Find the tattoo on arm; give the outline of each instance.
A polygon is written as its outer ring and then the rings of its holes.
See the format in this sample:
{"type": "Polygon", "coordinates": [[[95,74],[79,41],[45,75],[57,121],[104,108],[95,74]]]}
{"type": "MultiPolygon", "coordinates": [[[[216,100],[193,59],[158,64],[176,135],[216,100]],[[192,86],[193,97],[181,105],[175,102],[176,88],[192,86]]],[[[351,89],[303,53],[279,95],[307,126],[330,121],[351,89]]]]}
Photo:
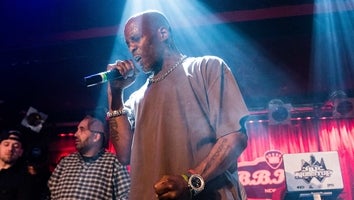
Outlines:
{"type": "Polygon", "coordinates": [[[110,135],[112,142],[117,141],[119,141],[120,138],[119,137],[118,130],[117,132],[118,125],[117,121],[114,119],[109,119],[109,124],[110,130],[109,128],[110,135]]]}
{"type": "Polygon", "coordinates": [[[214,170],[212,169],[215,168],[215,164],[220,165],[222,165],[226,158],[222,157],[230,151],[231,147],[227,144],[227,139],[222,138],[221,141],[216,150],[213,154],[205,167],[204,171],[214,170]]]}

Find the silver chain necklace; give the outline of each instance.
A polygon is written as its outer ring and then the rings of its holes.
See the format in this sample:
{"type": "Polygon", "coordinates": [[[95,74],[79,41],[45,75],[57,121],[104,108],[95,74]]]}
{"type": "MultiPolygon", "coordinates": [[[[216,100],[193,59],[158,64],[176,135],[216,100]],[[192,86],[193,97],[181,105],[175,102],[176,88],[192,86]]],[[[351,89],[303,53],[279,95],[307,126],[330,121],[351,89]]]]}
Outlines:
{"type": "Polygon", "coordinates": [[[156,83],[164,79],[173,71],[188,57],[184,55],[184,56],[181,57],[173,66],[169,68],[169,70],[167,71],[162,75],[155,78],[153,78],[153,75],[149,77],[149,83],[156,83]]]}

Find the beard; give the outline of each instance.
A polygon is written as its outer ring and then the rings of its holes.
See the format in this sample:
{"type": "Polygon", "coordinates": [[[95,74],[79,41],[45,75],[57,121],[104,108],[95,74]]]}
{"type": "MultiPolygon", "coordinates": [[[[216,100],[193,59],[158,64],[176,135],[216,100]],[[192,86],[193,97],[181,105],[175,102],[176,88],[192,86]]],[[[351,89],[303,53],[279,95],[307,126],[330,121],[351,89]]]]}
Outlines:
{"type": "Polygon", "coordinates": [[[76,148],[79,153],[83,155],[84,155],[88,152],[90,148],[89,143],[86,139],[85,141],[81,141],[77,143],[76,144],[76,148]]]}
{"type": "Polygon", "coordinates": [[[11,165],[15,163],[19,157],[20,156],[17,156],[13,154],[7,154],[9,155],[2,156],[0,159],[3,163],[11,165]]]}

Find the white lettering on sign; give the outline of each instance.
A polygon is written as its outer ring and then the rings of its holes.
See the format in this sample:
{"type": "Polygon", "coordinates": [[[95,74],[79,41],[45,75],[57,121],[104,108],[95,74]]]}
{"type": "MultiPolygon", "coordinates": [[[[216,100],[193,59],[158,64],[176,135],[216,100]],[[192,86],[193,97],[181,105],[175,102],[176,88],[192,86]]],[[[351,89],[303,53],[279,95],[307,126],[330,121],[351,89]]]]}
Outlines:
{"type": "Polygon", "coordinates": [[[284,170],[282,169],[277,169],[272,172],[268,170],[259,170],[255,171],[251,174],[250,172],[246,171],[239,171],[239,179],[241,183],[245,186],[252,185],[266,185],[279,184],[285,181],[284,170]]]}

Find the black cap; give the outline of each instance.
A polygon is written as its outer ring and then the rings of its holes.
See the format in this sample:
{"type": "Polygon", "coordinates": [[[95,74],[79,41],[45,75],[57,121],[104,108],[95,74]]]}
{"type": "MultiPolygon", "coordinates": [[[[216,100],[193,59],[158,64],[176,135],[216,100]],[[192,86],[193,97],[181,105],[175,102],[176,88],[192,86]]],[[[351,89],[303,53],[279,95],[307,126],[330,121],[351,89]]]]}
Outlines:
{"type": "Polygon", "coordinates": [[[9,139],[16,140],[22,143],[23,143],[23,136],[21,132],[17,130],[4,130],[6,131],[2,131],[0,137],[0,142],[2,142],[4,140],[9,139]]]}

